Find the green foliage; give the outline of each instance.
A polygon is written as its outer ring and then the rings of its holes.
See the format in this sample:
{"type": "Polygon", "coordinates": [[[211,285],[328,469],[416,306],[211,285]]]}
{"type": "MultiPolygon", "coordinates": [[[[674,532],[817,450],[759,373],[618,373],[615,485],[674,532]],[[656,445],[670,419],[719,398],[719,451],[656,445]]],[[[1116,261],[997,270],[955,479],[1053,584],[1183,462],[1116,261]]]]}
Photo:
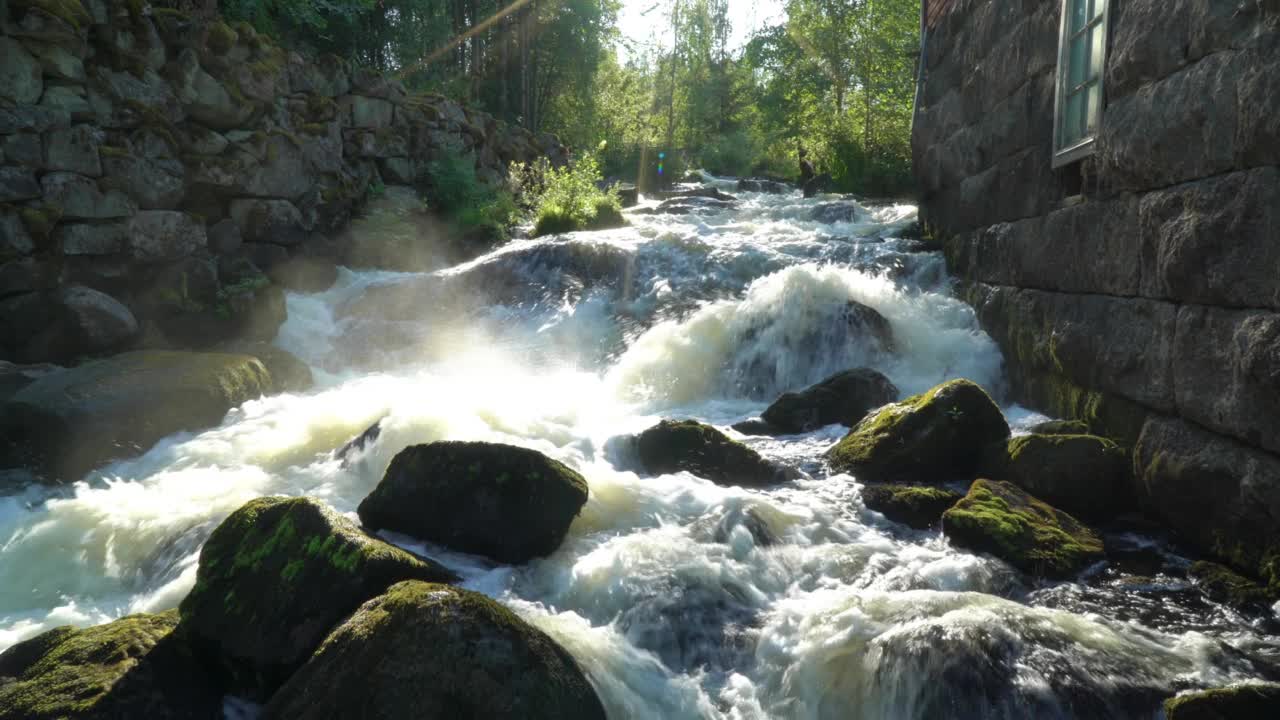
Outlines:
{"type": "Polygon", "coordinates": [[[544,168],[544,175],[540,183],[540,191],[529,204],[535,208],[534,236],[621,226],[625,222],[621,213],[621,204],[615,188],[600,189],[601,176],[597,159],[592,155],[587,155],[561,168],[544,168]]]}
{"type": "Polygon", "coordinates": [[[511,193],[503,189],[493,188],[478,178],[472,156],[449,150],[430,164],[420,183],[426,192],[429,206],[442,216],[452,221],[466,233],[476,233],[497,241],[506,238],[506,228],[518,218],[518,209],[511,193]]]}

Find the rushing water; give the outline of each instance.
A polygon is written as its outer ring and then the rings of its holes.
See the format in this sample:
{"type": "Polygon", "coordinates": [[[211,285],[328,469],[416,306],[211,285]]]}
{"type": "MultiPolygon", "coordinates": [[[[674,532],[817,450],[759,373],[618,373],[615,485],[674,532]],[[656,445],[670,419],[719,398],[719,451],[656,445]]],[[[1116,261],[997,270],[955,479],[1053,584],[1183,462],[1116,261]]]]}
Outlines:
{"type": "MultiPolygon", "coordinates": [[[[898,235],[915,219],[913,206],[858,206],[851,220],[825,224],[811,219],[820,199],[741,193],[737,208],[677,216],[636,214],[629,229],[514,242],[473,262],[427,274],[343,271],[337,285],[324,293],[288,297],[289,317],[276,342],[312,364],[320,383],[312,393],[261,398],[232,411],[219,428],[170,437],[140,458],[116,463],[71,488],[0,497],[0,649],[54,625],[101,623],[128,613],[173,608],[193,584],[200,544],[221,519],[253,496],[310,494],[351,515],[398,451],[409,444],[444,439],[478,439],[530,446],[578,468],[590,481],[591,497],[556,554],[520,567],[500,566],[393,535],[392,540],[460,570],[468,586],[498,598],[563,643],[589,673],[613,718],[957,718],[1155,717],[1159,699],[1183,689],[1272,676],[1280,651],[1273,618],[1245,618],[1201,598],[1181,576],[1187,562],[1155,538],[1115,531],[1108,544],[1125,552],[1075,582],[1040,586],[995,560],[951,548],[941,535],[898,526],[862,506],[857,479],[826,472],[820,454],[844,433],[838,426],[799,436],[745,439],[761,452],[803,469],[810,477],[770,491],[720,487],[686,473],[645,478],[617,439],[665,417],[694,417],[722,425],[755,415],[775,396],[852,366],[876,366],[908,394],[960,376],[1001,392],[1001,358],[969,308],[951,297],[941,257],[898,235]],[[848,329],[850,300],[877,308],[893,325],[893,348],[882,348],[848,329]],[[383,430],[375,442],[344,462],[334,451],[379,419],[383,430]]],[[[1016,429],[1038,418],[1013,406],[1006,409],[1016,429]]]]}

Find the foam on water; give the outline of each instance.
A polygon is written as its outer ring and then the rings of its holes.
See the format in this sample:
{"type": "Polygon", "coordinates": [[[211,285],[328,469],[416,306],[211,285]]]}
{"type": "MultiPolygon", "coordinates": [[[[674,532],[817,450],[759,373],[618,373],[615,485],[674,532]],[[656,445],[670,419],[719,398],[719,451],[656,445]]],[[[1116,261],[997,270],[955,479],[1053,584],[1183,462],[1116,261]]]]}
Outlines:
{"type": "MultiPolygon", "coordinates": [[[[688,474],[641,477],[623,438],[671,415],[725,423],[758,413],[772,397],[851,366],[871,364],[908,394],[957,376],[999,389],[1001,359],[969,308],[950,296],[939,256],[895,237],[914,217],[909,206],[858,206],[852,221],[823,224],[810,219],[819,199],[743,193],[736,209],[683,216],[637,215],[628,229],[518,242],[462,266],[428,274],[344,271],[326,293],[288,295],[289,318],[276,341],[317,369],[316,390],[257,399],[231,411],[219,427],[171,436],[138,458],[113,463],[68,488],[34,489],[0,499],[0,649],[60,623],[83,625],[176,606],[193,584],[200,544],[224,517],[253,496],[311,495],[350,515],[404,446],[441,439],[489,440],[534,448],[579,469],[590,483],[590,497],[558,552],[520,567],[502,566],[389,533],[386,538],[455,567],[469,587],[499,599],[561,642],[590,674],[612,718],[1149,717],[1158,699],[1184,687],[1256,678],[1259,665],[1243,657],[1280,656],[1280,644],[1230,612],[1145,624],[1111,611],[1109,587],[1069,583],[1079,593],[1040,591],[1001,562],[954,549],[938,534],[898,527],[864,506],[854,477],[826,474],[815,461],[844,431],[836,426],[797,437],[745,439],[765,454],[810,470],[813,476],[769,491],[721,487],[688,474]],[[892,327],[892,350],[850,332],[844,314],[851,300],[879,311],[892,327]],[[377,439],[340,460],[335,451],[376,422],[377,439]],[[474,305],[487,292],[501,300],[474,305]]],[[[257,706],[229,698],[227,717],[253,718],[257,706]]],[[[1010,407],[1016,429],[1042,417],[1010,407]]]]}

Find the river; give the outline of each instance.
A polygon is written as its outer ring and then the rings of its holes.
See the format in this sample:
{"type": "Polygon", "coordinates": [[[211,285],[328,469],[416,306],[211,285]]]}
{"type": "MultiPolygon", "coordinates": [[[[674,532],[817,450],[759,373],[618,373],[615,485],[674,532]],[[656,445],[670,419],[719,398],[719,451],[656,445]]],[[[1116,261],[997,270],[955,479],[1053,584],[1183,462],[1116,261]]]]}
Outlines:
{"type": "MultiPolygon", "coordinates": [[[[939,533],[908,530],[863,507],[855,477],[826,474],[820,456],[845,431],[837,426],[798,436],[744,439],[762,453],[803,469],[810,477],[768,491],[721,487],[688,474],[643,477],[621,439],[665,417],[693,417],[722,426],[756,415],[782,391],[799,389],[847,367],[875,366],[907,395],[960,376],[1002,394],[1001,356],[966,305],[953,298],[941,255],[901,236],[916,217],[911,205],[861,205],[845,199],[740,193],[737,206],[678,215],[632,214],[630,228],[511,243],[469,263],[422,274],[342,270],[337,285],[323,293],[288,295],[289,318],[275,342],[313,366],[319,386],[307,394],[264,397],[231,411],[219,428],[169,437],[141,457],[112,464],[73,486],[0,498],[0,649],[60,623],[97,624],[129,613],[174,608],[193,584],[200,545],[220,520],[249,499],[269,494],[310,495],[351,516],[400,448],[440,439],[488,440],[533,447],[582,471],[591,496],[557,553],[520,567],[500,566],[393,535],[388,539],[441,561],[560,641],[583,664],[613,718],[1148,718],[1176,690],[1260,677],[1280,656],[1273,620],[1243,617],[1193,592],[1181,573],[1188,562],[1161,538],[1118,530],[1106,536],[1116,558],[1071,583],[1039,584],[998,561],[952,548],[939,533]],[[893,326],[894,348],[881,348],[848,329],[850,300],[876,308],[893,326]],[[341,458],[336,450],[380,419],[382,431],[374,443],[341,458]]],[[[1011,405],[1005,410],[1016,433],[1043,417],[1011,405]]],[[[232,699],[228,716],[252,716],[254,708],[232,699]]],[[[707,183],[732,191],[732,181],[707,177],[707,183]]]]}

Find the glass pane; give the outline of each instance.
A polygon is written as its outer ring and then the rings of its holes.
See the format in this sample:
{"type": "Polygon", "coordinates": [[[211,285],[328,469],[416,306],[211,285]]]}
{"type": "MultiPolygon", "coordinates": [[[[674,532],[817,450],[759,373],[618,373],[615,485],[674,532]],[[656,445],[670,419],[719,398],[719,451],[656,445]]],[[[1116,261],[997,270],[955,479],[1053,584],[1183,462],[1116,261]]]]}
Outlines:
{"type": "Polygon", "coordinates": [[[1069,21],[1069,32],[1073,34],[1083,28],[1089,18],[1089,0],[1068,0],[1070,16],[1069,21]]]}
{"type": "Polygon", "coordinates": [[[1069,91],[1088,79],[1088,55],[1089,34],[1086,33],[1070,41],[1068,56],[1067,91],[1069,91]]]}
{"type": "Polygon", "coordinates": [[[1087,110],[1084,135],[1091,135],[1095,134],[1100,116],[1100,84],[1095,82],[1087,89],[1087,110]]]}
{"type": "Polygon", "coordinates": [[[1092,35],[1090,68],[1088,74],[1088,80],[1102,75],[1103,70],[1105,43],[1105,29],[1104,24],[1100,23],[1091,30],[1092,35]]]}
{"type": "Polygon", "coordinates": [[[1084,102],[1084,93],[1077,93],[1066,96],[1065,105],[1062,117],[1061,141],[1060,145],[1064,148],[1074,144],[1082,138],[1083,132],[1081,121],[1084,102]]]}
{"type": "Polygon", "coordinates": [[[1105,9],[1107,0],[1090,0],[1092,11],[1089,16],[1091,19],[1100,16],[1105,9]]]}

